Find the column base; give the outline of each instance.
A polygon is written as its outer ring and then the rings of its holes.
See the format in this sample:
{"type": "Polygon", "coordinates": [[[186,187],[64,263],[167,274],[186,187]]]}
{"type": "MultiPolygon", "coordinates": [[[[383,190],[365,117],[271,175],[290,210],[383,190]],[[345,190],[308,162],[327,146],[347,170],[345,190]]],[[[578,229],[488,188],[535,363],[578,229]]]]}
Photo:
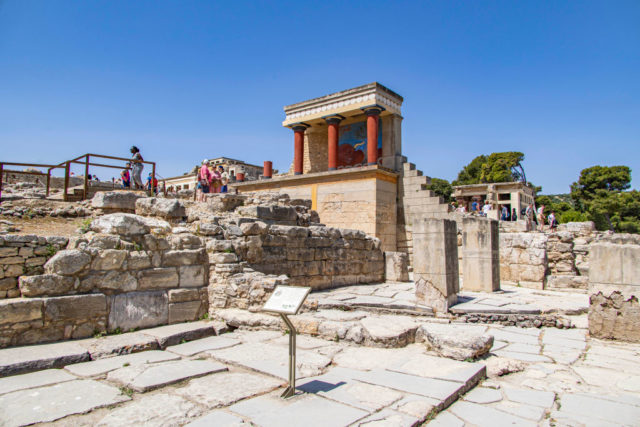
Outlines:
{"type": "Polygon", "coordinates": [[[377,165],[377,162],[368,162],[367,164],[368,166],[373,165],[377,165]]]}
{"type": "Polygon", "coordinates": [[[267,177],[264,177],[263,175],[263,179],[271,179],[272,177],[271,176],[267,177]]]}
{"type": "Polygon", "coordinates": [[[337,170],[337,168],[328,168],[328,171],[333,171],[337,170]]]}
{"type": "Polygon", "coordinates": [[[302,172],[294,172],[294,175],[302,175],[302,172]]]}

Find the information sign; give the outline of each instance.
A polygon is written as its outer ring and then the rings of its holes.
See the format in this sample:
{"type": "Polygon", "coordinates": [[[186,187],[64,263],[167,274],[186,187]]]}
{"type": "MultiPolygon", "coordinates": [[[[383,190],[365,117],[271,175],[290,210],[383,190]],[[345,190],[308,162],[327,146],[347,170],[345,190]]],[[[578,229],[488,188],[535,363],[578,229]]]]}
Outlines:
{"type": "Polygon", "coordinates": [[[272,294],[263,307],[264,312],[265,311],[284,314],[295,315],[300,309],[304,301],[308,295],[311,289],[310,287],[282,286],[277,286],[272,294]]]}

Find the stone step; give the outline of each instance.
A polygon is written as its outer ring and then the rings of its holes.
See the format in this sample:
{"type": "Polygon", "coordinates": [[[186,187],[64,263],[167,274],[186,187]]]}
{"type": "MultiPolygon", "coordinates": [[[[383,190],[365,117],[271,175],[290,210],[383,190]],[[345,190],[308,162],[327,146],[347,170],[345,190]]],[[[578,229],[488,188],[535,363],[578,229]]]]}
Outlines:
{"type": "Polygon", "coordinates": [[[440,196],[430,197],[425,195],[425,197],[419,198],[409,198],[405,199],[405,203],[404,204],[405,208],[409,207],[420,206],[435,205],[439,205],[444,204],[444,199],[440,196]]]}
{"type": "Polygon", "coordinates": [[[412,163],[406,162],[404,163],[403,164],[403,170],[406,171],[411,171],[416,169],[416,165],[412,163]]]}
{"type": "Polygon", "coordinates": [[[406,171],[404,173],[404,178],[410,177],[421,176],[423,175],[423,172],[419,170],[415,169],[414,170],[406,171]]]}
{"type": "Polygon", "coordinates": [[[403,184],[406,188],[407,185],[427,185],[430,183],[430,179],[428,177],[420,175],[421,176],[408,176],[410,177],[405,176],[403,179],[403,184]]]}

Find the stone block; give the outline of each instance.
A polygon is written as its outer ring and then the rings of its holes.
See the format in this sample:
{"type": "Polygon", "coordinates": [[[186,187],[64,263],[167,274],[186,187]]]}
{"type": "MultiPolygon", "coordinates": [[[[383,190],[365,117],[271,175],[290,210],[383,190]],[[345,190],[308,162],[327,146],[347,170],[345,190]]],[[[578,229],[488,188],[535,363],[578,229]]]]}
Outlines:
{"type": "Polygon", "coordinates": [[[97,192],[92,199],[91,203],[93,208],[103,209],[107,209],[111,211],[131,212],[131,213],[135,211],[135,204],[137,199],[144,197],[142,194],[128,191],[113,191],[109,192],[97,192]]]}
{"type": "Polygon", "coordinates": [[[45,308],[44,312],[45,322],[56,322],[68,320],[81,322],[89,319],[106,316],[107,310],[107,303],[106,296],[102,294],[91,294],[87,295],[81,295],[47,298],[44,301],[45,308]]]}
{"type": "Polygon", "coordinates": [[[139,289],[154,289],[175,288],[179,287],[179,276],[176,268],[154,268],[145,270],[141,270],[138,274],[138,283],[139,289]]]}
{"type": "Polygon", "coordinates": [[[138,283],[135,277],[130,272],[112,271],[97,271],[91,273],[82,279],[78,290],[82,292],[89,292],[96,289],[106,292],[112,291],[127,292],[133,291],[137,289],[138,283]]]}
{"type": "Polygon", "coordinates": [[[73,290],[77,279],[73,277],[56,275],[54,274],[43,274],[45,275],[25,276],[21,276],[19,279],[19,285],[22,295],[26,297],[47,296],[53,296],[64,295],[73,290]]]}
{"type": "Polygon", "coordinates": [[[1,279],[0,280],[0,291],[5,291],[16,288],[18,285],[18,279],[15,277],[9,277],[1,279]]]}
{"type": "Polygon", "coordinates": [[[0,325],[6,325],[16,323],[28,322],[36,320],[42,320],[42,311],[43,301],[40,299],[11,299],[9,300],[0,300],[0,325]]]}
{"type": "Polygon", "coordinates": [[[125,250],[108,249],[99,251],[92,261],[91,268],[94,270],[117,270],[121,268],[128,254],[125,250]]]}
{"type": "Polygon", "coordinates": [[[23,264],[24,262],[24,258],[20,256],[11,256],[13,257],[8,257],[0,258],[0,265],[16,265],[23,264]]]}
{"type": "Polygon", "coordinates": [[[204,314],[204,310],[201,309],[201,301],[197,300],[198,301],[189,301],[169,304],[168,320],[169,324],[197,320],[201,314],[204,314]]]}
{"type": "Polygon", "coordinates": [[[153,198],[143,198],[136,200],[135,208],[136,214],[140,215],[161,217],[167,219],[180,219],[186,216],[186,210],[182,202],[176,199],[164,199],[152,197],[153,198]]]}
{"type": "Polygon", "coordinates": [[[5,266],[4,272],[4,276],[7,277],[17,277],[23,274],[23,266],[21,265],[7,265],[9,266],[5,266]]]}
{"type": "Polygon", "coordinates": [[[168,291],[169,303],[175,303],[193,301],[200,300],[200,289],[173,289],[168,291]]]}
{"type": "Polygon", "coordinates": [[[165,234],[171,231],[171,225],[165,221],[152,218],[147,218],[137,215],[125,213],[117,213],[115,214],[104,215],[93,220],[90,226],[93,231],[100,233],[128,236],[141,236],[146,235],[153,231],[154,233],[165,234]]]}
{"type": "Polygon", "coordinates": [[[69,250],[65,250],[57,252],[45,265],[45,272],[50,274],[69,275],[73,275],[79,273],[89,265],[91,261],[91,256],[86,253],[76,249],[69,250]]]}
{"type": "Polygon", "coordinates": [[[244,223],[239,226],[242,231],[243,235],[249,236],[250,235],[262,235],[266,234],[268,230],[268,226],[266,223],[259,221],[244,223]]]}
{"type": "Polygon", "coordinates": [[[19,248],[19,256],[21,256],[25,258],[30,257],[34,255],[34,248],[30,247],[21,247],[23,248],[19,248]]]}
{"type": "Polygon", "coordinates": [[[134,270],[147,269],[151,267],[151,260],[149,256],[146,252],[138,251],[133,251],[128,253],[127,266],[128,270],[134,270]]]}
{"type": "Polygon", "coordinates": [[[218,253],[209,254],[209,262],[213,264],[223,264],[234,263],[238,261],[238,258],[236,254],[231,252],[227,253],[228,252],[216,252],[218,253]]]}
{"type": "Polygon", "coordinates": [[[488,219],[464,217],[463,222],[463,233],[462,238],[463,244],[462,272],[464,279],[464,287],[466,291],[487,292],[492,292],[500,289],[500,267],[499,244],[499,225],[498,221],[488,219]]]}
{"type": "Polygon", "coordinates": [[[409,281],[408,266],[408,254],[400,252],[384,252],[385,260],[385,279],[388,281],[405,282],[409,281]]]}
{"type": "Polygon", "coordinates": [[[47,261],[47,258],[43,256],[39,257],[35,257],[29,258],[25,260],[25,266],[29,268],[30,267],[36,267],[44,265],[47,261]]]}
{"type": "Polygon", "coordinates": [[[19,248],[15,247],[0,247],[0,257],[6,257],[17,256],[19,248]]]}
{"type": "Polygon", "coordinates": [[[200,287],[206,285],[207,281],[206,271],[204,265],[191,265],[189,266],[183,266],[179,267],[179,286],[183,288],[186,287],[200,287]]]}
{"type": "Polygon", "coordinates": [[[110,310],[108,320],[108,330],[112,331],[118,328],[124,331],[136,328],[145,328],[165,324],[168,322],[168,297],[165,291],[147,291],[145,292],[134,292],[116,295],[110,297],[110,310]]]}
{"type": "Polygon", "coordinates": [[[203,263],[205,258],[205,251],[202,249],[185,249],[181,250],[174,250],[166,252],[163,257],[163,266],[177,266],[192,265],[196,264],[203,263]]]}

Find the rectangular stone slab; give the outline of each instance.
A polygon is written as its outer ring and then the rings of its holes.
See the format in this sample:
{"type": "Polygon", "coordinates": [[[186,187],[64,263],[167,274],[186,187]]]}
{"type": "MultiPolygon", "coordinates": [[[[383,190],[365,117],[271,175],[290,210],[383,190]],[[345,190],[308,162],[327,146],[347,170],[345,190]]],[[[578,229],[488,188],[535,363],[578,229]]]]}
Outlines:
{"type": "Polygon", "coordinates": [[[214,336],[196,340],[173,346],[167,347],[166,351],[174,353],[183,356],[191,356],[205,351],[225,348],[240,344],[240,340],[229,338],[222,336],[214,336]]]}
{"type": "Polygon", "coordinates": [[[158,327],[141,331],[144,334],[155,338],[158,342],[161,348],[178,344],[183,340],[189,341],[209,336],[216,335],[216,327],[218,327],[216,322],[199,321],[195,322],[183,323],[158,327]]]}
{"type": "Polygon", "coordinates": [[[36,423],[53,421],[69,415],[84,413],[96,408],[116,404],[130,399],[117,388],[91,380],[76,380],[45,387],[18,391],[6,394],[0,396],[0,425],[7,426],[18,426],[36,423]]]}
{"type": "Polygon", "coordinates": [[[4,378],[0,378],[0,395],[11,392],[26,389],[44,386],[74,380],[78,378],[60,369],[48,369],[41,371],[19,375],[12,376],[4,378]]]}
{"type": "Polygon", "coordinates": [[[0,377],[35,371],[45,369],[62,367],[66,365],[90,360],[90,356],[88,351],[77,344],[72,342],[61,342],[59,343],[9,348],[0,350],[0,377]]]}
{"type": "Polygon", "coordinates": [[[126,367],[110,372],[107,376],[107,380],[113,382],[126,386],[137,391],[143,392],[175,383],[187,379],[213,373],[226,371],[227,367],[219,363],[210,361],[194,360],[181,360],[169,362],[132,366],[126,367]]]}
{"type": "Polygon", "coordinates": [[[74,374],[83,377],[91,377],[105,374],[111,371],[127,366],[132,366],[144,364],[176,360],[180,357],[163,351],[154,350],[107,358],[66,366],[65,369],[74,374]]]}
{"type": "Polygon", "coordinates": [[[231,411],[251,419],[255,423],[263,427],[300,426],[310,427],[343,426],[349,425],[369,415],[369,412],[347,406],[343,404],[312,395],[303,395],[284,400],[274,394],[270,394],[243,401],[229,407],[231,411]]]}

